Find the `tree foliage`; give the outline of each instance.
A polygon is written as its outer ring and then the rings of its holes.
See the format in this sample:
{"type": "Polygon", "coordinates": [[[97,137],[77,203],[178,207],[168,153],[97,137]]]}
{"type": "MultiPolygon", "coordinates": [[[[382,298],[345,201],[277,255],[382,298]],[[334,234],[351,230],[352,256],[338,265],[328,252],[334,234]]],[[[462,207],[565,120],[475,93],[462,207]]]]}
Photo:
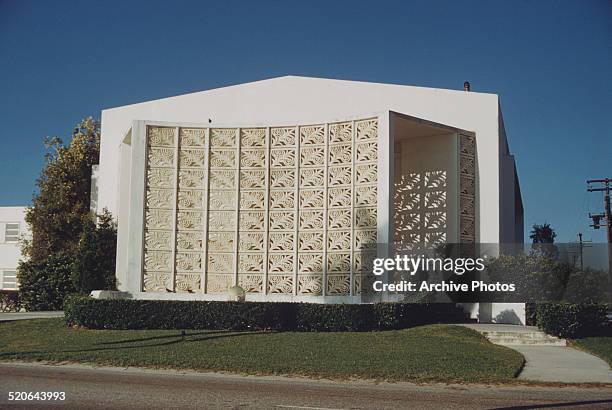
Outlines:
{"type": "Polygon", "coordinates": [[[25,218],[30,228],[32,237],[22,243],[22,252],[26,259],[18,265],[19,292],[26,310],[61,310],[65,296],[78,290],[84,291],[92,285],[104,284],[100,288],[112,288],[114,284],[108,274],[111,263],[114,269],[116,234],[110,214],[106,212],[100,217],[100,224],[96,227],[90,210],[91,180],[92,166],[99,163],[100,123],[88,116],[74,128],[70,143],[66,145],[57,137],[45,139],[46,154],[44,167],[36,183],[38,190],[33,196],[32,205],[27,209],[25,218]],[[81,258],[80,263],[75,263],[75,258],[81,258]],[[74,276],[75,268],[80,273],[74,276]]]}
{"type": "Polygon", "coordinates": [[[561,301],[574,303],[597,302],[603,302],[607,301],[608,278],[605,272],[588,268],[581,270],[570,264],[558,261],[551,257],[540,252],[532,252],[528,254],[504,255],[489,259],[486,264],[486,274],[491,282],[514,283],[516,287],[516,292],[510,292],[505,295],[497,295],[495,301],[522,302],[557,302],[561,301]]]}
{"type": "Polygon", "coordinates": [[[89,116],[79,123],[74,130],[70,144],[65,145],[59,137],[45,139],[46,152],[45,157],[45,165],[36,183],[38,191],[33,198],[32,206],[27,209],[25,218],[30,227],[32,236],[24,245],[23,253],[34,263],[42,262],[58,252],[75,250],[84,226],[90,218],[90,197],[92,165],[97,164],[99,160],[100,124],[89,116]]]}
{"type": "Polygon", "coordinates": [[[557,235],[553,228],[547,223],[542,224],[544,225],[534,224],[529,236],[532,241],[532,249],[537,252],[545,256],[554,257],[558,256],[558,250],[554,243],[557,235]]]}
{"type": "Polygon", "coordinates": [[[534,224],[530,233],[530,238],[534,242],[531,242],[535,244],[542,243],[554,243],[556,236],[557,236],[552,227],[547,223],[542,224],[544,225],[534,224]]]}
{"type": "Polygon", "coordinates": [[[84,228],[74,254],[74,259],[71,268],[71,277],[73,285],[78,292],[87,294],[94,290],[115,290],[115,263],[117,231],[111,215],[105,208],[103,213],[99,215],[97,225],[91,220],[86,221],[84,228]]]}
{"type": "Polygon", "coordinates": [[[60,310],[62,309],[65,296],[75,291],[70,277],[71,271],[72,254],[65,252],[60,252],[50,256],[44,262],[30,260],[21,262],[18,269],[20,282],[19,291],[23,306],[29,311],[52,310],[60,310]]]}

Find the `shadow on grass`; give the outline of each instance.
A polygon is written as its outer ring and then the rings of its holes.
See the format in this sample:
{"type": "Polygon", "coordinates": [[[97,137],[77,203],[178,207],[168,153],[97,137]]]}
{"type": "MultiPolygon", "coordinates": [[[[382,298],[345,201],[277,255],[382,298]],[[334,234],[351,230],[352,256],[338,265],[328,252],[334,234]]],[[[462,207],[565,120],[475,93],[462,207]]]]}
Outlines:
{"type": "MultiPolygon", "coordinates": [[[[102,342],[96,344],[100,345],[109,345],[129,343],[145,341],[154,340],[158,340],[174,338],[183,336],[179,332],[179,334],[175,334],[160,336],[155,336],[143,338],[132,339],[128,339],[106,342],[102,342]]],[[[185,332],[185,337],[214,334],[225,332],[228,331],[217,330],[219,331],[204,331],[192,333],[185,332]]]]}
{"type": "MultiPolygon", "coordinates": [[[[138,349],[152,347],[156,347],[173,345],[181,343],[188,343],[201,342],[225,338],[245,336],[247,335],[264,334],[260,332],[247,332],[233,333],[215,334],[208,336],[194,338],[191,336],[206,334],[212,332],[201,332],[188,335],[185,338],[180,335],[163,336],[163,338],[173,337],[178,339],[157,343],[131,345],[129,346],[120,346],[104,347],[85,349],[69,349],[59,350],[39,351],[11,352],[0,353],[0,358],[5,358],[17,356],[33,356],[50,354],[69,353],[77,353],[96,352],[116,350],[138,349]]],[[[146,338],[122,341],[124,343],[139,341],[151,340],[146,338]]],[[[162,337],[155,337],[152,339],[158,339],[162,337]]],[[[220,331],[214,333],[220,333],[220,331]]]]}

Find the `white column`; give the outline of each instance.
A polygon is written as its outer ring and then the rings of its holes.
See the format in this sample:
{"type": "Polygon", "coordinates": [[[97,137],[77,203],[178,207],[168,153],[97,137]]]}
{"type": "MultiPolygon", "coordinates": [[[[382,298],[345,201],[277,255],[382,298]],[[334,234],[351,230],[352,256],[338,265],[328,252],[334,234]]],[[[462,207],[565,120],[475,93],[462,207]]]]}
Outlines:
{"type": "Polygon", "coordinates": [[[203,189],[203,228],[202,251],[202,269],[200,286],[202,293],[206,293],[208,274],[208,266],[207,262],[208,252],[208,229],[209,207],[209,164],[210,132],[210,128],[205,128],[204,145],[204,155],[205,155],[203,175],[204,182],[203,189]]]}
{"type": "Polygon", "coordinates": [[[268,275],[269,263],[268,259],[269,249],[269,208],[270,186],[270,132],[270,127],[266,127],[265,141],[264,145],[265,149],[264,160],[265,162],[264,167],[265,173],[264,190],[264,244],[263,277],[263,286],[262,293],[266,296],[268,285],[268,275]]]}
{"type": "Polygon", "coordinates": [[[299,239],[298,235],[299,217],[299,196],[300,174],[300,167],[299,169],[301,155],[300,150],[300,127],[298,126],[294,128],[296,132],[295,151],[295,167],[294,208],[295,212],[294,219],[294,259],[293,294],[297,296],[298,284],[298,257],[299,239]]]}
{"type": "Polygon", "coordinates": [[[236,128],[236,148],[235,169],[236,167],[235,176],[236,203],[235,226],[234,260],[234,277],[233,284],[234,286],[238,285],[239,254],[239,239],[240,229],[239,225],[240,219],[240,206],[241,202],[240,197],[240,161],[241,139],[241,128],[236,128]]]}
{"type": "Polygon", "coordinates": [[[142,291],[143,281],[144,247],[144,241],[146,181],[146,155],[147,151],[146,130],[146,124],[142,121],[134,121],[132,127],[132,133],[131,142],[132,146],[131,157],[130,190],[128,246],[127,279],[126,290],[131,293],[135,294],[142,291]]]}
{"type": "Polygon", "coordinates": [[[176,244],[177,232],[178,203],[179,179],[179,154],[180,150],[179,133],[179,127],[175,127],[175,134],[174,157],[174,171],[173,180],[174,184],[173,201],[172,227],[171,240],[171,260],[170,289],[175,292],[176,289],[176,258],[177,248],[176,244]]]}
{"type": "MultiPolygon", "coordinates": [[[[394,229],[394,200],[393,196],[394,186],[394,114],[388,111],[379,116],[378,135],[378,170],[377,205],[377,257],[392,257],[393,251],[394,229]]],[[[390,278],[387,272],[382,279],[387,283],[390,278]]]]}

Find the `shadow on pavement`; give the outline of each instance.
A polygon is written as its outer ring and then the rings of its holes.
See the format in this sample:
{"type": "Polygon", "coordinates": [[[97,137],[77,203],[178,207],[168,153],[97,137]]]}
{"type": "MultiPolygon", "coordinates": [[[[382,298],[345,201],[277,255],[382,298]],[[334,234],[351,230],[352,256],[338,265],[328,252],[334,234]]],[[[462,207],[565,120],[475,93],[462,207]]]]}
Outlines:
{"type": "Polygon", "coordinates": [[[600,404],[608,403],[612,403],[612,399],[608,400],[593,400],[587,401],[567,402],[557,403],[537,404],[533,404],[522,406],[517,406],[503,407],[493,408],[490,410],[521,410],[538,409],[551,408],[568,407],[572,408],[578,406],[600,404]]]}

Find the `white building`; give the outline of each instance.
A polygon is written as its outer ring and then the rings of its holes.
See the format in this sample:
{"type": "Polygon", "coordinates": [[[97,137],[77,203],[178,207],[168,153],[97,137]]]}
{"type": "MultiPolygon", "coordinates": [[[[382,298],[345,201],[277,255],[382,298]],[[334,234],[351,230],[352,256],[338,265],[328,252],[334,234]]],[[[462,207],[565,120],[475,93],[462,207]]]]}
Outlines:
{"type": "Polygon", "coordinates": [[[25,221],[25,207],[0,207],[0,290],[17,290],[18,284],[16,274],[18,263],[22,256],[20,248],[19,239],[28,233],[25,221]]]}
{"type": "Polygon", "coordinates": [[[393,241],[428,246],[443,243],[514,243],[523,241],[523,209],[514,159],[509,151],[498,96],[494,94],[394,85],[288,76],[103,110],[101,157],[98,179],[98,210],[107,207],[119,220],[117,275],[119,288],[139,298],[224,300],[229,286],[237,284],[247,290],[247,300],[298,301],[353,303],[360,302],[371,272],[369,264],[374,257],[390,255],[393,241]]]}

